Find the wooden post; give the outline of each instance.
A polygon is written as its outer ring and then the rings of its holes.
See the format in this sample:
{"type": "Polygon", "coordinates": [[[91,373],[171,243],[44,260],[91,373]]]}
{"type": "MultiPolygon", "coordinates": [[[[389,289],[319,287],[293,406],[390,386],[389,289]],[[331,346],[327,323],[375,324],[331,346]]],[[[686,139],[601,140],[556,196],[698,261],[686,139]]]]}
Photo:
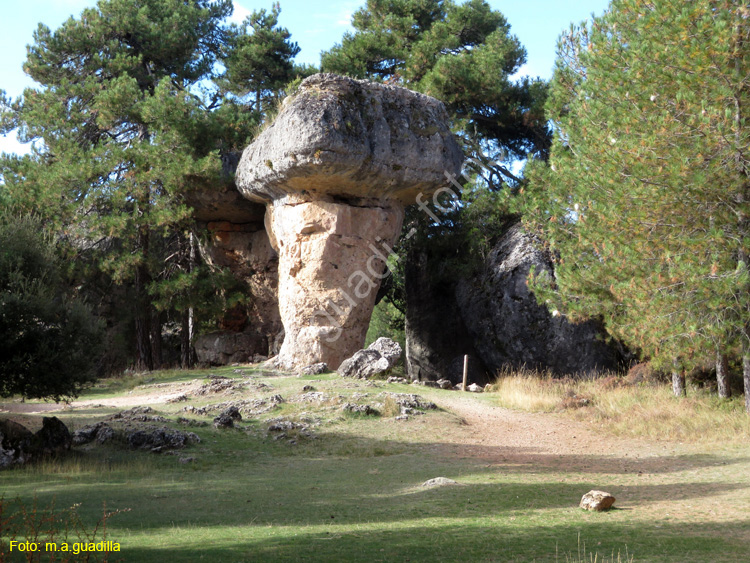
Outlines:
{"type": "Polygon", "coordinates": [[[465,354],[464,358],[463,371],[463,376],[462,391],[466,391],[467,384],[468,370],[468,362],[469,356],[465,354]]]}

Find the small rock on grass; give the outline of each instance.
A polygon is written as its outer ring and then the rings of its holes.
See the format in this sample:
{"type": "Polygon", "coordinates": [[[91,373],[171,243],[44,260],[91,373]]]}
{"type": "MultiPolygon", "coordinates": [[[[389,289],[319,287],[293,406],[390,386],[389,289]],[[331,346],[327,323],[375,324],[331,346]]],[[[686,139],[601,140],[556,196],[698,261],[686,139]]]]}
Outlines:
{"type": "Polygon", "coordinates": [[[444,477],[437,477],[424,482],[421,486],[428,488],[446,486],[461,485],[454,480],[444,477]]]}
{"type": "Polygon", "coordinates": [[[583,509],[591,511],[602,511],[609,510],[616,500],[614,496],[606,492],[597,490],[592,490],[585,494],[582,498],[579,506],[583,509]]]}

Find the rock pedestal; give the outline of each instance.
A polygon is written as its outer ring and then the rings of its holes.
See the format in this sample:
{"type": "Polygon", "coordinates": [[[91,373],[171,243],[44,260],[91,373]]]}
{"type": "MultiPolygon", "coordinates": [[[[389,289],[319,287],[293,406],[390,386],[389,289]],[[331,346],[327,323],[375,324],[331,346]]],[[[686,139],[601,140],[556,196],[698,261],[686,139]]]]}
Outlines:
{"type": "Polygon", "coordinates": [[[448,127],[447,115],[441,102],[406,89],[324,74],[305,79],[298,92],[285,100],[277,118],[244,152],[237,170],[237,184],[241,193],[251,201],[266,203],[266,227],[271,244],[279,256],[279,309],[286,336],[275,363],[279,368],[292,369],[323,361],[334,369],[362,347],[386,261],[401,228],[404,207],[450,184],[445,176],[458,173],[463,157],[448,127]]]}
{"type": "Polygon", "coordinates": [[[268,208],[269,225],[279,256],[279,310],[287,333],[279,355],[288,368],[324,362],[331,366],[338,366],[351,355],[348,351],[360,348],[364,341],[379,285],[386,271],[385,260],[400,230],[403,217],[403,208],[399,206],[354,207],[349,205],[322,201],[301,202],[303,203],[276,202],[268,208]]]}

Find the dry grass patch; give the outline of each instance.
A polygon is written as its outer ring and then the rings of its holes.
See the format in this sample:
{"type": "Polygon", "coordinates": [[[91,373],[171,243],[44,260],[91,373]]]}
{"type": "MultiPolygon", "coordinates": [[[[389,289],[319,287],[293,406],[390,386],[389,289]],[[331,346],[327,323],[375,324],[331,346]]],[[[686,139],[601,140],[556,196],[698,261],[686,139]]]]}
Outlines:
{"type": "Polygon", "coordinates": [[[750,417],[744,411],[744,402],[742,397],[722,401],[704,389],[691,388],[687,398],[675,398],[667,386],[650,383],[632,383],[623,377],[611,376],[556,379],[548,373],[521,371],[502,374],[493,387],[493,394],[500,405],[509,408],[533,412],[564,412],[576,419],[595,423],[616,435],[692,443],[720,443],[724,445],[743,445],[750,439],[750,417]]]}

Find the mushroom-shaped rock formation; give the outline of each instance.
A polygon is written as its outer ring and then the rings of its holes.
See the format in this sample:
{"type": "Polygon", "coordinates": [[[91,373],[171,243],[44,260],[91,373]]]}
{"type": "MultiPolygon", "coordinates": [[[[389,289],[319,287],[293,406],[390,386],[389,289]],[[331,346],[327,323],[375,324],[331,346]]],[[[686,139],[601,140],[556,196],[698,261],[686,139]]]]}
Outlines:
{"type": "Polygon", "coordinates": [[[363,346],[377,291],[386,269],[385,262],[401,228],[405,206],[449,184],[445,174],[457,174],[464,158],[448,127],[448,116],[441,101],[406,89],[321,73],[303,81],[297,93],[287,98],[275,120],[244,151],[237,172],[237,186],[249,200],[267,203],[265,223],[272,244],[279,256],[279,307],[286,337],[276,361],[276,366],[290,370],[322,361],[335,368],[363,346]]]}

